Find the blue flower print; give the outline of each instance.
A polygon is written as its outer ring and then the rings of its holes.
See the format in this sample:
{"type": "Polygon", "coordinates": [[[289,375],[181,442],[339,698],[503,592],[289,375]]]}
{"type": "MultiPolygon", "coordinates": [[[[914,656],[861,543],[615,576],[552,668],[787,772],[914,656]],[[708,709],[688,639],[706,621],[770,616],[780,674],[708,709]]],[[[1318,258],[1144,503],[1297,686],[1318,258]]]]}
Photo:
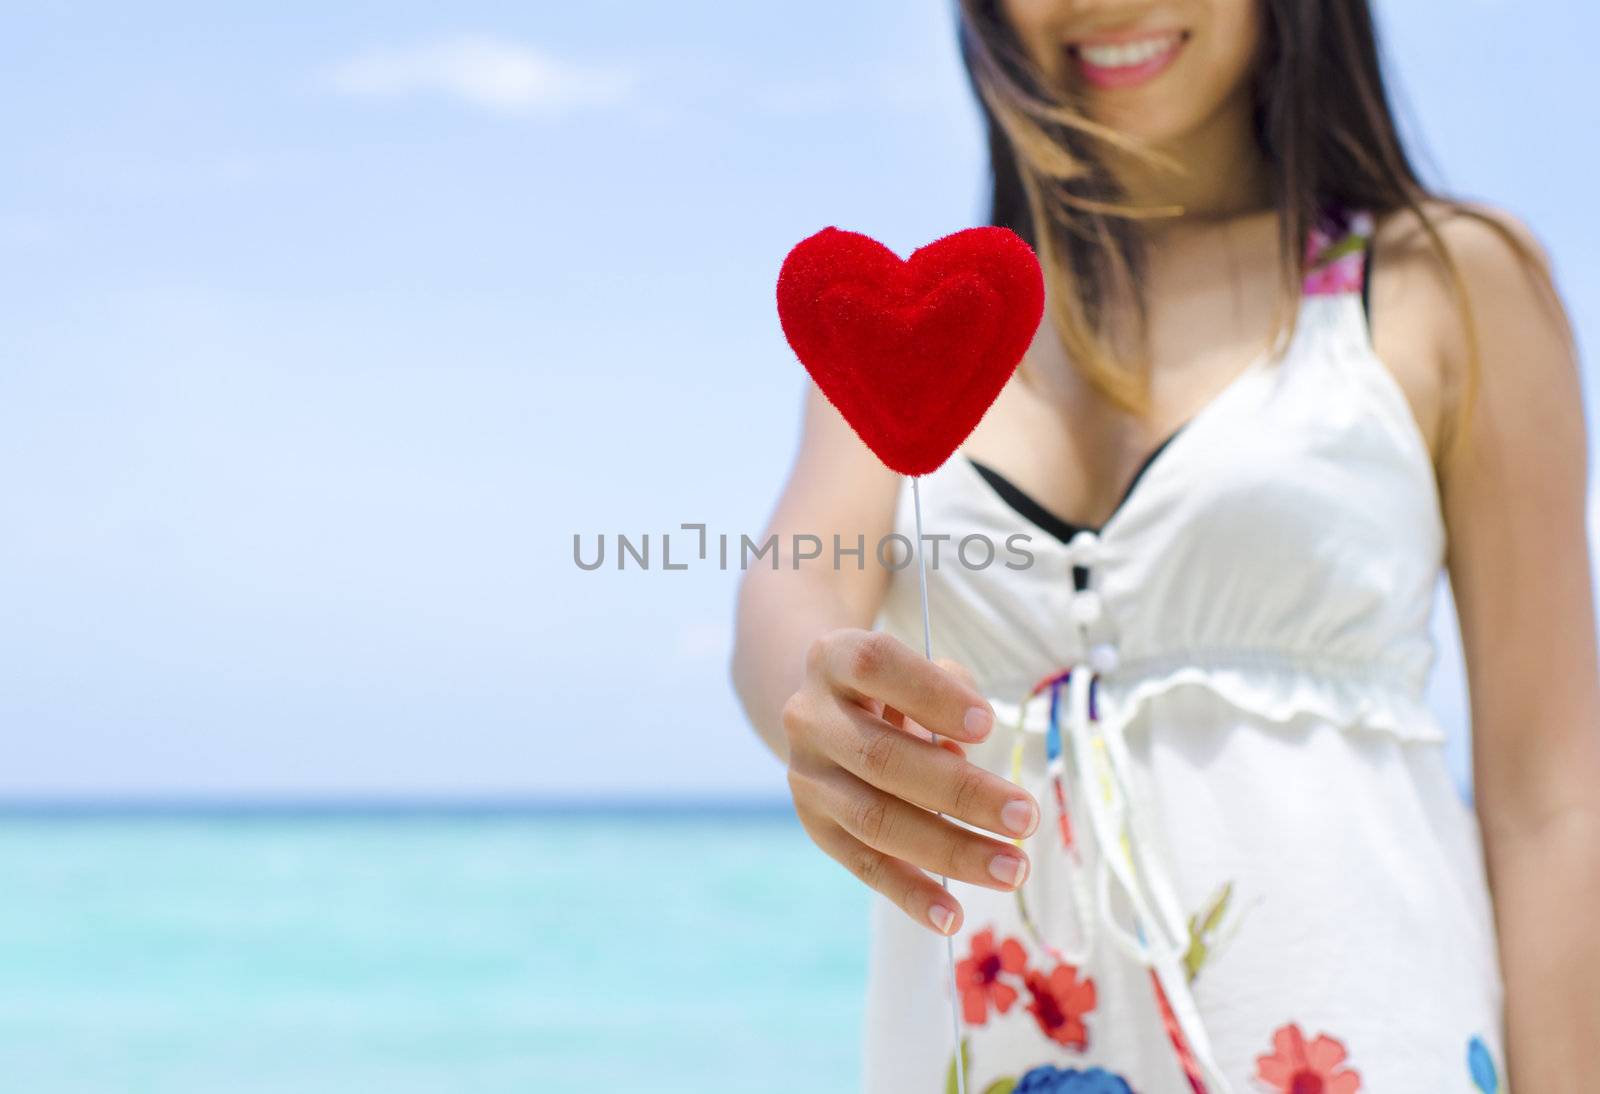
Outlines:
{"type": "Polygon", "coordinates": [[[1047,1064],[1032,1069],[1024,1074],[1013,1089],[1011,1094],[1133,1094],[1131,1087],[1123,1078],[1098,1067],[1081,1070],[1075,1068],[1059,1069],[1047,1064]]]}
{"type": "Polygon", "coordinates": [[[1470,1072],[1475,1085],[1482,1094],[1499,1094],[1501,1089],[1497,1070],[1487,1046],[1481,1037],[1475,1035],[1469,1039],[1468,1050],[1468,1063],[1470,1072]]]}

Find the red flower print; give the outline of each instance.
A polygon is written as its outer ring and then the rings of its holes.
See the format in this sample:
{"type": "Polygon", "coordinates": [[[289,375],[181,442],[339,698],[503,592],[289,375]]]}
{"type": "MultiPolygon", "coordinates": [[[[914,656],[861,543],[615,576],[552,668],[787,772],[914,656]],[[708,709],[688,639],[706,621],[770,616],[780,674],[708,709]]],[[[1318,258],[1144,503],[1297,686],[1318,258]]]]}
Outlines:
{"type": "Polygon", "coordinates": [[[1033,1014],[1043,1032],[1052,1040],[1066,1047],[1082,1050],[1087,1048],[1088,1034],[1083,1018],[1094,1008],[1097,999],[1093,979],[1079,979],[1077,967],[1063,963],[1047,976],[1039,970],[1029,970],[1024,983],[1033,1000],[1025,1008],[1033,1014]]]}
{"type": "Polygon", "coordinates": [[[987,928],[974,934],[971,939],[971,955],[958,963],[956,972],[957,986],[961,995],[964,1021],[971,1026],[986,1023],[990,1004],[1000,1014],[1006,1013],[1018,997],[1018,991],[1000,978],[1003,972],[1021,977],[1026,969],[1026,954],[1020,942],[1009,937],[996,949],[993,929],[987,928]]]}
{"type": "Polygon", "coordinates": [[[1273,1033],[1274,1052],[1257,1057],[1257,1076],[1279,1094],[1354,1094],[1362,1088],[1358,1071],[1339,1068],[1347,1055],[1344,1045],[1326,1034],[1321,1034],[1308,1044],[1298,1024],[1288,1024],[1273,1033]]]}

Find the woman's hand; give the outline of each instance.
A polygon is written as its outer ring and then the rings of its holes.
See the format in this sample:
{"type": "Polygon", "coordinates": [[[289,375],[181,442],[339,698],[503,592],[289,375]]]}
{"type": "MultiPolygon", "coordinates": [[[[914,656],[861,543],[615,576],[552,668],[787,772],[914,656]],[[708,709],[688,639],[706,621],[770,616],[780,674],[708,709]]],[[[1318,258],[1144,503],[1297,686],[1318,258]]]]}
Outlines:
{"type": "Polygon", "coordinates": [[[919,922],[947,935],[960,928],[961,905],[923,870],[994,889],[1013,890],[1027,877],[1028,857],[1013,844],[978,834],[935,815],[934,811],[1001,835],[1026,838],[1037,827],[1040,812],[1032,796],[1011,782],[966,760],[959,744],[984,741],[994,726],[994,712],[974,687],[969,672],[952,661],[931,662],[887,634],[857,629],[838,629],[817,638],[808,651],[804,682],[783,706],[782,723],[788,746],[790,787],[801,822],[816,845],[919,922]],[[957,743],[934,744],[930,733],[957,743]]]}

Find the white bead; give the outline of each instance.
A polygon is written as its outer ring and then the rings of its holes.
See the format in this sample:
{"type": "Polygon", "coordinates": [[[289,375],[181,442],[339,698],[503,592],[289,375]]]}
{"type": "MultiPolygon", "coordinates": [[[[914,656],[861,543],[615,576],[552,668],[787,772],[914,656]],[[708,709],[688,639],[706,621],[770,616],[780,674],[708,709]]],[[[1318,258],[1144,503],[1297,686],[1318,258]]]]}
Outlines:
{"type": "Polygon", "coordinates": [[[1075,534],[1069,542],[1067,550],[1069,562],[1075,566],[1089,566],[1099,559],[1099,537],[1093,531],[1083,530],[1075,534]]]}
{"type": "Polygon", "coordinates": [[[1120,660],[1118,651],[1115,646],[1109,643],[1099,643],[1089,649],[1087,659],[1090,667],[1099,674],[1107,674],[1116,670],[1120,660]]]}
{"type": "Polygon", "coordinates": [[[1102,616],[1102,604],[1098,593],[1091,590],[1076,592],[1072,599],[1070,611],[1074,622],[1085,627],[1093,626],[1102,616]]]}

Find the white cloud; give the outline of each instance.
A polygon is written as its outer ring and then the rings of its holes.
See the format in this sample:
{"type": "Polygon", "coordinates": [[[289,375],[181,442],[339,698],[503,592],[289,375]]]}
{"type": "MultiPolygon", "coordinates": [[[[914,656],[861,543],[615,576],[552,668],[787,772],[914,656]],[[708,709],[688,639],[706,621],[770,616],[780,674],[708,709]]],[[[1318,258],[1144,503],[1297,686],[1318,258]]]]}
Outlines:
{"type": "Polygon", "coordinates": [[[619,68],[578,64],[552,57],[522,44],[486,35],[465,34],[402,48],[381,47],[362,52],[330,68],[326,82],[337,92],[361,98],[386,99],[420,95],[439,95],[480,108],[511,113],[558,112],[578,107],[612,105],[629,98],[635,83],[635,74],[619,68]]]}

